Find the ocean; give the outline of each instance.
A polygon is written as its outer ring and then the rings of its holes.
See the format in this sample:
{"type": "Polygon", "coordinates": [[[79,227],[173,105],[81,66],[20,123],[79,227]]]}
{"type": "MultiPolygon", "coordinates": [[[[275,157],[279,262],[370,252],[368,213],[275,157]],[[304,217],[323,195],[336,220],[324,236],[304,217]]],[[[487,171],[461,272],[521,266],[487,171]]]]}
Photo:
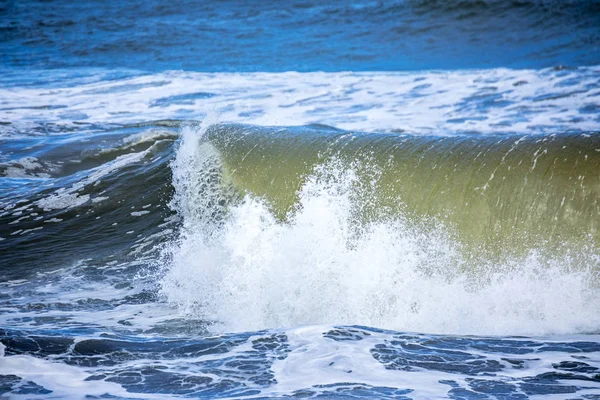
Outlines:
{"type": "Polygon", "coordinates": [[[0,3],[0,397],[12,399],[291,399],[600,399],[600,2],[591,0],[425,0],[317,2],[313,0],[271,1],[122,1],[8,0],[0,3]]]}

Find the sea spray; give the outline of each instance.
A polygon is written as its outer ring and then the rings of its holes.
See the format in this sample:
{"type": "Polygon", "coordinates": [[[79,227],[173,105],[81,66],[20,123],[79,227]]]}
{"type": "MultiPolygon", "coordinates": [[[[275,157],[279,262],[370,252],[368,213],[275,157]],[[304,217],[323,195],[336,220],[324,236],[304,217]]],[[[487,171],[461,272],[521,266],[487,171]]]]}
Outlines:
{"type": "MultiPolygon", "coordinates": [[[[187,180],[175,180],[177,196],[192,196],[193,201],[174,203],[175,207],[182,203],[192,208],[181,211],[188,220],[181,235],[168,249],[169,261],[161,286],[162,295],[186,315],[205,320],[216,331],[241,331],[326,323],[368,325],[398,330],[437,333],[475,334],[537,334],[591,332],[599,330],[600,318],[597,313],[600,302],[596,277],[599,259],[596,253],[550,257],[541,249],[531,248],[526,255],[505,257],[502,263],[479,259],[475,266],[452,229],[439,219],[417,224],[402,213],[366,220],[360,216],[361,201],[372,194],[373,185],[363,185],[354,169],[346,169],[338,159],[321,165],[306,177],[297,195],[298,201],[282,220],[275,214],[269,200],[249,193],[221,209],[222,224],[194,216],[212,211],[205,201],[215,193],[189,183],[206,176],[193,158],[182,161],[179,155],[173,166],[175,176],[185,176],[187,180]]],[[[204,130],[195,133],[185,130],[180,154],[204,155],[207,142],[204,130]]]]}

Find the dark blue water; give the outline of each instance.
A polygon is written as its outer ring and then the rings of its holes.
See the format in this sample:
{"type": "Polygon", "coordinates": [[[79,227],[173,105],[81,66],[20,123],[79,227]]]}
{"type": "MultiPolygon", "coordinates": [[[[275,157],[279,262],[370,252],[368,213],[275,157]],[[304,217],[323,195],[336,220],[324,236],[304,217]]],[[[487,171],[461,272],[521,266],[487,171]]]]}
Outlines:
{"type": "Polygon", "coordinates": [[[0,66],[30,69],[87,67],[128,68],[154,71],[179,69],[211,72],[230,71],[353,71],[482,68],[536,68],[595,65],[600,64],[600,2],[593,0],[562,1],[558,0],[459,0],[341,1],[331,3],[292,0],[288,1],[252,2],[231,0],[219,1],[138,1],[115,2],[95,1],[19,1],[9,0],[0,4],[0,66]]]}

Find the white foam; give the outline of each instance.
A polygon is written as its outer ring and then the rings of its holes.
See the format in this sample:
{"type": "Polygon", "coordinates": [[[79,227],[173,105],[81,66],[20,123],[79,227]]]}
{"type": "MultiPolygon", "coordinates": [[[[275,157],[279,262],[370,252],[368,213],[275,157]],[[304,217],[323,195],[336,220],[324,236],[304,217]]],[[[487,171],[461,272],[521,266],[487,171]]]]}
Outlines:
{"type": "Polygon", "coordinates": [[[145,210],[141,211],[137,211],[129,213],[133,216],[141,216],[149,213],[149,211],[145,210]]]}
{"type": "Polygon", "coordinates": [[[389,370],[376,360],[370,352],[376,344],[384,343],[383,335],[373,334],[359,342],[353,341],[334,341],[323,336],[328,328],[324,326],[309,326],[286,331],[290,352],[285,359],[275,361],[271,369],[275,375],[276,384],[263,391],[260,395],[277,394],[288,394],[298,390],[306,389],[318,385],[338,384],[344,382],[354,382],[360,384],[397,388],[417,388],[416,392],[411,393],[411,398],[420,399],[429,399],[437,397],[445,397],[449,387],[438,381],[445,379],[457,380],[456,375],[430,371],[426,373],[417,373],[389,370]]]}
{"type": "Polygon", "coordinates": [[[44,167],[36,157],[26,157],[0,164],[0,170],[2,170],[3,175],[9,178],[50,178],[49,174],[41,171],[44,167]]]}
{"type": "MultiPolygon", "coordinates": [[[[120,322],[127,321],[139,330],[148,330],[157,325],[173,319],[173,309],[164,303],[156,302],[137,304],[119,304],[99,312],[94,307],[86,308],[84,303],[101,301],[110,302],[136,295],[146,288],[147,282],[141,276],[129,285],[119,285],[115,288],[115,283],[124,283],[120,280],[93,281],[77,272],[87,267],[86,263],[83,261],[72,266],[45,273],[39,273],[36,280],[16,280],[0,283],[0,290],[12,299],[5,306],[7,310],[19,308],[19,312],[10,312],[0,313],[0,325],[28,329],[40,329],[40,324],[56,328],[64,324],[68,326],[76,325],[98,327],[105,329],[123,330],[125,326],[120,322]],[[26,307],[31,304],[48,305],[48,307],[34,308],[26,307]],[[45,276],[58,275],[59,279],[46,280],[45,276]],[[55,307],[55,305],[70,305],[75,307],[55,307]]],[[[121,270],[131,269],[132,263],[110,263],[103,266],[94,266],[98,270],[106,270],[107,275],[124,278],[121,270]]]]}
{"type": "Polygon", "coordinates": [[[102,201],[106,200],[110,197],[104,196],[98,196],[92,199],[92,203],[98,203],[102,201]]]}
{"type": "Polygon", "coordinates": [[[49,196],[36,202],[40,207],[46,211],[69,208],[76,207],[80,206],[84,204],[89,200],[90,196],[86,194],[80,196],[74,193],[65,193],[61,192],[51,196],[49,196]]]}
{"type": "Polygon", "coordinates": [[[82,369],[62,363],[54,362],[39,358],[23,355],[0,357],[0,375],[16,375],[27,381],[31,381],[53,392],[47,398],[89,398],[89,396],[100,396],[108,394],[115,396],[131,398],[165,398],[160,396],[151,394],[137,394],[128,392],[118,384],[99,380],[86,380],[91,374],[87,373],[82,369]]]}
{"type": "MultiPolygon", "coordinates": [[[[371,331],[360,340],[335,341],[325,337],[324,333],[336,328],[329,326],[306,326],[285,331],[290,351],[286,358],[276,359],[271,369],[275,375],[276,384],[262,391],[260,396],[288,394],[301,390],[320,391],[313,386],[338,384],[349,381],[349,387],[365,385],[413,390],[408,396],[418,399],[447,398],[450,387],[439,381],[451,381],[463,388],[469,389],[468,376],[428,369],[412,368],[410,372],[399,369],[387,369],[373,357],[371,351],[377,346],[395,340],[390,333],[379,333],[371,331]]],[[[505,359],[515,358],[515,354],[503,353],[498,348],[490,352],[486,352],[469,349],[467,353],[496,361],[505,367],[499,372],[492,374],[478,374],[476,379],[517,384],[529,377],[556,371],[553,365],[565,360],[565,352],[535,352],[535,359],[529,357],[523,368],[517,369],[510,366],[505,359]]],[[[600,389],[600,384],[587,381],[582,385],[588,388],[579,391],[578,395],[593,393],[600,389]]],[[[597,336],[571,337],[558,337],[556,341],[582,340],[586,341],[597,340],[597,336]]],[[[588,354],[587,362],[594,366],[600,362],[598,352],[588,354]]],[[[531,398],[546,398],[561,399],[574,397],[572,393],[568,395],[531,396],[531,398]]],[[[518,342],[520,339],[511,338],[511,342],[518,342]]],[[[545,343],[549,343],[548,338],[544,338],[545,343]]]]}
{"type": "MultiPolygon", "coordinates": [[[[52,194],[37,201],[36,204],[46,211],[78,207],[86,203],[90,200],[90,194],[85,194],[81,195],[77,193],[88,185],[96,184],[105,176],[132,163],[139,162],[153,148],[150,148],[142,152],[125,154],[118,157],[89,171],[87,176],[79,180],[69,187],[64,187],[57,190],[52,194]]],[[[102,201],[108,197],[97,197],[102,201]]]]}
{"type": "MultiPolygon", "coordinates": [[[[89,123],[128,123],[172,118],[200,119],[207,113],[216,112],[222,122],[239,122],[263,125],[301,125],[313,123],[327,124],[341,128],[367,131],[400,129],[417,133],[437,133],[463,131],[496,132],[524,132],[598,129],[598,113],[580,112],[580,107],[597,105],[600,101],[596,88],[600,67],[594,66],[565,71],[492,69],[482,70],[400,72],[274,73],[203,73],[172,71],[115,80],[73,84],[66,79],[63,86],[50,91],[43,87],[0,88],[0,98],[6,99],[6,111],[0,111],[0,118],[12,122],[5,130],[31,129],[31,124],[50,122],[74,127],[73,121],[63,119],[64,110],[86,114],[89,123]],[[182,104],[167,98],[194,93],[210,93],[182,104]],[[47,104],[60,104],[67,108],[30,109],[47,104]],[[155,103],[162,98],[160,106],[155,103]]],[[[133,143],[148,140],[148,136],[164,134],[158,131],[130,137],[127,141],[133,143]]]]}

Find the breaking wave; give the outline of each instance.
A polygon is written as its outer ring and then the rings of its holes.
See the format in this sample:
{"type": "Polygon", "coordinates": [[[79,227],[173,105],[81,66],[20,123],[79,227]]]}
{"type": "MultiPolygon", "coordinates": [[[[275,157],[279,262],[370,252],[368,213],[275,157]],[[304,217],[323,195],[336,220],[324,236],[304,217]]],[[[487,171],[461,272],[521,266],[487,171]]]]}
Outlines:
{"type": "Polygon", "coordinates": [[[165,274],[161,283],[161,294],[186,314],[208,321],[216,331],[244,331],[275,327],[328,323],[366,325],[408,331],[472,334],[533,334],[595,332],[600,328],[598,282],[598,162],[598,135],[472,137],[468,136],[436,137],[401,135],[363,135],[320,127],[270,128],[235,125],[213,125],[208,128],[186,127],[173,166],[175,196],[172,205],[184,221],[180,236],[165,249],[165,274]],[[515,225],[515,217],[526,224],[515,225]]]}

